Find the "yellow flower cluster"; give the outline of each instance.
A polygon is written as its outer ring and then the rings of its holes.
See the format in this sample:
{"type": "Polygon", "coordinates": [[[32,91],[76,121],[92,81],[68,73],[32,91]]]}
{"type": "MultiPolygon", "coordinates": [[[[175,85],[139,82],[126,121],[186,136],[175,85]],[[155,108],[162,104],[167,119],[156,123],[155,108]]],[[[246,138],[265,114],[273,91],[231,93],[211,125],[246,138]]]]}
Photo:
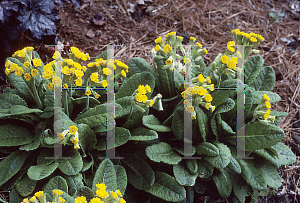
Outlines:
{"type": "Polygon", "coordinates": [[[85,54],[79,50],[79,49],[75,47],[71,47],[70,50],[71,50],[70,54],[74,55],[77,59],[81,59],[83,61],[90,60],[90,57],[88,53],[85,54]]]}
{"type": "MultiPolygon", "coordinates": [[[[92,199],[91,199],[90,203],[106,203],[110,202],[121,203],[126,203],[126,201],[121,197],[123,196],[119,189],[116,191],[111,191],[107,192],[106,189],[106,185],[103,183],[99,183],[101,184],[96,184],[97,189],[96,192],[96,197],[92,199]]],[[[79,197],[78,196],[75,200],[75,203],[87,203],[86,198],[83,196],[79,197]]]]}
{"type": "Polygon", "coordinates": [[[8,77],[9,74],[14,72],[17,76],[21,76],[23,73],[23,68],[19,66],[15,63],[10,62],[12,61],[7,60],[5,64],[5,73],[8,77]]]}
{"type": "Polygon", "coordinates": [[[26,54],[28,54],[35,48],[31,47],[26,47],[21,50],[19,50],[15,52],[14,53],[12,56],[13,57],[25,58],[26,54]]]}
{"type": "MultiPolygon", "coordinates": [[[[43,191],[38,191],[40,192],[36,192],[33,197],[28,200],[28,198],[22,199],[24,200],[20,203],[30,203],[28,202],[36,203],[40,203],[38,202],[45,203],[46,201],[46,197],[43,191]]],[[[55,197],[53,198],[57,200],[57,201],[53,203],[63,203],[66,201],[61,197],[59,196],[64,193],[60,190],[53,190],[54,195],[55,197]]]]}
{"type": "MultiPolygon", "coordinates": [[[[138,90],[137,88],[138,92],[136,95],[136,100],[137,102],[146,103],[148,99],[146,95],[147,92],[151,92],[151,90],[150,86],[146,85],[147,86],[141,85],[139,85],[138,90]]],[[[151,106],[152,106],[153,102],[152,100],[152,104],[148,104],[151,106]]]]}
{"type": "Polygon", "coordinates": [[[64,145],[66,144],[68,140],[72,140],[71,141],[74,145],[74,149],[78,149],[80,148],[79,144],[78,129],[76,126],[70,126],[68,130],[64,130],[62,133],[58,133],[57,136],[62,140],[64,145]]]}
{"type": "Polygon", "coordinates": [[[234,46],[235,46],[235,42],[233,41],[229,41],[227,44],[227,49],[228,51],[233,53],[235,51],[234,46]]]}
{"type": "Polygon", "coordinates": [[[238,44],[248,45],[252,45],[256,46],[256,45],[260,44],[260,42],[264,41],[264,39],[261,35],[250,32],[252,33],[248,33],[242,32],[238,29],[234,29],[236,30],[232,30],[232,34],[233,33],[238,44]]]}
{"type": "Polygon", "coordinates": [[[270,116],[270,114],[272,111],[270,110],[271,106],[270,99],[266,94],[264,94],[254,113],[253,117],[254,119],[257,118],[264,119],[261,121],[268,123],[268,120],[272,120],[273,123],[275,120],[275,116],[270,116]]]}

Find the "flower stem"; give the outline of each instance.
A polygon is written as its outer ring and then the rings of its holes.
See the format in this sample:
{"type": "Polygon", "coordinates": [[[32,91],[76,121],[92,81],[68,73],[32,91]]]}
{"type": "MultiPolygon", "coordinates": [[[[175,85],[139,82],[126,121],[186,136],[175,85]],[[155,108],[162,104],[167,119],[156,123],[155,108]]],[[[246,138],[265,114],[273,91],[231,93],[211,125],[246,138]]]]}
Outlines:
{"type": "Polygon", "coordinates": [[[34,99],[36,101],[37,105],[40,110],[43,110],[43,106],[41,102],[40,98],[37,92],[35,85],[35,80],[33,77],[31,84],[32,82],[32,87],[34,99]]]}
{"type": "Polygon", "coordinates": [[[70,116],[69,115],[68,104],[68,98],[67,100],[68,94],[67,95],[68,91],[67,93],[68,90],[65,90],[63,93],[63,99],[64,107],[66,115],[70,116]]]}

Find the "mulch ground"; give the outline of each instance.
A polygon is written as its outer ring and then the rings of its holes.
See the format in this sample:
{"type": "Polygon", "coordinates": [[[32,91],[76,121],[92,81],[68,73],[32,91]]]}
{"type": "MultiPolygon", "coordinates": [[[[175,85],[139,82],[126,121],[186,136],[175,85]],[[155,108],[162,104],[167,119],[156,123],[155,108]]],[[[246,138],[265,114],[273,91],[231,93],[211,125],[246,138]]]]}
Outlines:
{"type": "MultiPolygon", "coordinates": [[[[94,57],[101,53],[106,48],[102,45],[115,44],[115,58],[120,59],[126,62],[133,57],[142,57],[152,64],[150,51],[155,45],[154,41],[158,36],[162,36],[171,31],[176,31],[180,35],[188,38],[193,35],[208,50],[208,54],[203,57],[205,62],[208,66],[220,52],[224,52],[228,41],[234,40],[230,30],[237,29],[246,32],[254,32],[262,35],[266,40],[257,47],[265,61],[264,65],[272,67],[276,73],[276,84],[273,91],[279,94],[283,100],[271,106],[273,110],[288,112],[288,116],[284,117],[279,125],[286,133],[283,142],[290,147],[297,156],[297,162],[290,166],[284,166],[278,169],[284,185],[276,191],[273,190],[274,196],[269,195],[260,198],[257,202],[299,202],[300,196],[300,164],[300,138],[297,142],[293,137],[297,138],[297,134],[300,135],[300,125],[295,122],[300,119],[296,114],[300,106],[300,65],[299,53],[300,39],[300,5],[298,0],[266,0],[262,1],[256,0],[234,0],[230,1],[212,0],[187,1],[183,0],[110,0],[83,0],[80,9],[75,4],[69,3],[59,8],[61,20],[59,30],[59,34],[64,43],[78,47],[94,57]]],[[[46,60],[51,60],[44,46],[39,46],[39,51],[46,60]]],[[[1,195],[7,196],[7,192],[1,195]]]]}

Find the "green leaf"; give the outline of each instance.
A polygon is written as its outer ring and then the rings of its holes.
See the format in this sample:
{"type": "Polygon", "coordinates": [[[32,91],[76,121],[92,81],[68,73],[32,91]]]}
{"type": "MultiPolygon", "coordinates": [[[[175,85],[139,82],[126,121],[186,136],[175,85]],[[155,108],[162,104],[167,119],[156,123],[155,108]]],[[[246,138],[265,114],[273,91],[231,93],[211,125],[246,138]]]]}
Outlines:
{"type": "Polygon", "coordinates": [[[62,132],[64,130],[68,130],[70,126],[74,126],[78,127],[73,121],[64,119],[60,119],[60,120],[55,121],[53,125],[54,131],[55,132],[62,132]]]}
{"type": "Polygon", "coordinates": [[[20,105],[15,105],[13,106],[8,110],[10,110],[10,114],[13,115],[21,115],[33,113],[40,113],[44,112],[38,109],[31,109],[27,107],[20,105]]]}
{"type": "Polygon", "coordinates": [[[76,196],[82,196],[86,197],[86,200],[89,201],[95,196],[93,191],[88,187],[86,186],[82,186],[84,187],[79,188],[77,192],[76,196]]]}
{"type": "Polygon", "coordinates": [[[269,66],[266,66],[261,69],[258,75],[250,86],[252,86],[257,91],[272,91],[274,87],[276,81],[275,72],[273,68],[269,66]]]}
{"type": "Polygon", "coordinates": [[[65,193],[67,194],[68,192],[68,187],[67,182],[63,177],[59,176],[56,176],[52,178],[48,181],[48,183],[44,185],[43,189],[44,193],[46,193],[47,200],[53,199],[53,190],[57,189],[61,190],[65,193]]]}
{"type": "Polygon", "coordinates": [[[126,128],[130,130],[140,127],[143,127],[143,124],[142,119],[144,115],[148,115],[149,113],[149,107],[145,108],[145,112],[143,113],[141,113],[134,105],[133,110],[133,112],[131,117],[129,118],[131,119],[127,119],[125,123],[124,123],[122,127],[126,128]]]}
{"type": "Polygon", "coordinates": [[[0,189],[3,191],[11,191],[20,180],[23,176],[25,172],[26,174],[26,171],[21,169],[21,170],[8,181],[2,185],[1,185],[0,189]]]}
{"type": "Polygon", "coordinates": [[[206,142],[206,137],[208,133],[208,120],[207,116],[203,111],[201,108],[197,107],[196,108],[196,116],[199,128],[200,134],[201,132],[201,137],[202,137],[204,142],[206,142]]]}
{"type": "MultiPolygon", "coordinates": [[[[244,118],[247,118],[250,114],[251,108],[252,110],[253,102],[253,93],[250,89],[246,89],[245,94],[245,99],[244,114],[244,118]]],[[[233,118],[236,119],[236,117],[233,118]]]]}
{"type": "Polygon", "coordinates": [[[160,142],[159,144],[155,144],[147,147],[145,150],[146,155],[153,161],[156,162],[161,162],[169,164],[173,164],[173,165],[178,163],[181,161],[181,157],[174,151],[170,145],[164,142],[160,142]]]}
{"type": "Polygon", "coordinates": [[[128,181],[131,185],[140,190],[144,190],[148,189],[152,187],[154,183],[155,177],[153,170],[147,162],[143,160],[138,160],[133,156],[125,156],[121,161],[126,170],[128,181]]]}
{"type": "Polygon", "coordinates": [[[65,201],[66,199],[66,202],[71,203],[75,203],[75,199],[68,194],[69,193],[64,192],[61,196],[65,201]]]}
{"type": "Polygon", "coordinates": [[[193,78],[199,75],[199,74],[203,74],[204,76],[208,76],[209,74],[209,70],[206,66],[204,61],[202,57],[200,56],[198,61],[192,60],[196,63],[194,64],[198,66],[194,67],[196,66],[193,66],[192,71],[192,76],[193,78]]]}
{"type": "Polygon", "coordinates": [[[40,152],[37,158],[37,165],[48,165],[54,162],[54,159],[46,159],[46,157],[54,157],[54,148],[43,148],[40,152]]]}
{"type": "Polygon", "coordinates": [[[97,143],[96,147],[98,151],[109,149],[114,149],[112,148],[118,147],[126,143],[129,139],[131,135],[130,136],[130,131],[128,129],[120,127],[116,127],[115,130],[115,141],[113,146],[109,146],[106,139],[98,139],[98,143],[97,143]]]}
{"type": "Polygon", "coordinates": [[[174,115],[173,115],[171,128],[176,138],[182,140],[184,137],[184,112],[183,107],[179,107],[174,111],[174,115]]]}
{"type": "Polygon", "coordinates": [[[202,142],[197,146],[196,147],[196,153],[199,155],[203,154],[209,156],[218,156],[220,153],[218,147],[217,148],[214,144],[207,142],[202,142]]]}
{"type": "Polygon", "coordinates": [[[124,196],[125,192],[127,185],[127,176],[126,171],[124,167],[120,165],[114,165],[115,171],[116,171],[117,183],[117,187],[124,196]]]}
{"type": "Polygon", "coordinates": [[[191,174],[198,174],[198,164],[196,160],[194,159],[188,159],[187,158],[186,163],[187,168],[191,174]]]}
{"type": "Polygon", "coordinates": [[[28,170],[27,174],[29,178],[31,178],[33,180],[40,180],[45,178],[52,174],[55,171],[59,164],[57,163],[52,163],[54,164],[46,165],[41,165],[31,166],[28,170]]]}
{"type": "Polygon", "coordinates": [[[27,107],[28,107],[26,102],[19,96],[15,94],[9,93],[4,93],[0,94],[0,108],[5,109],[9,109],[11,107],[15,105],[21,105],[27,107]]]}
{"type": "Polygon", "coordinates": [[[92,190],[95,192],[96,192],[97,188],[96,189],[96,184],[104,183],[105,184],[107,188],[105,189],[108,191],[114,191],[118,189],[117,186],[117,179],[116,172],[114,166],[114,164],[108,159],[104,159],[100,164],[96,172],[94,177],[92,190]]]}
{"type": "Polygon", "coordinates": [[[187,186],[193,186],[195,185],[195,181],[198,175],[192,174],[185,168],[183,163],[181,162],[173,166],[173,171],[175,178],[180,185],[187,186]]]}
{"type": "Polygon", "coordinates": [[[196,149],[192,144],[192,154],[189,154],[189,152],[185,153],[184,150],[184,145],[183,141],[181,142],[179,143],[181,144],[173,145],[172,144],[172,148],[179,153],[186,156],[191,156],[195,154],[196,150],[196,149]]]}
{"type": "MultiPolygon", "coordinates": [[[[211,95],[213,99],[211,103],[213,105],[217,107],[222,104],[225,100],[235,94],[237,94],[237,91],[234,89],[233,88],[236,88],[236,84],[236,80],[233,81],[235,81],[235,85],[232,81],[232,83],[228,83],[229,88],[231,88],[233,89],[228,89],[224,90],[222,89],[213,91],[211,94],[211,95]],[[233,87],[234,85],[235,87],[233,87]]],[[[221,81],[221,86],[222,84],[222,82],[221,81]]],[[[223,82],[227,82],[225,81],[223,81],[223,82]]]]}
{"type": "Polygon", "coordinates": [[[81,114],[73,121],[77,123],[78,124],[85,124],[89,125],[90,128],[93,128],[99,125],[99,123],[105,123],[107,119],[107,106],[110,105],[114,105],[115,111],[117,115],[118,113],[118,112],[122,111],[122,106],[116,103],[104,103],[106,104],[97,105],[96,107],[92,108],[81,114]]]}
{"type": "Polygon", "coordinates": [[[72,176],[66,175],[63,177],[66,181],[69,189],[69,194],[71,195],[75,195],[70,193],[71,189],[74,188],[76,192],[79,188],[80,188],[84,187],[83,178],[82,174],[80,172],[79,174],[72,176]]]}
{"type": "Polygon", "coordinates": [[[261,69],[264,62],[264,60],[260,55],[256,55],[256,56],[249,57],[251,58],[245,62],[245,67],[244,71],[245,75],[245,83],[249,85],[252,84],[258,75],[261,69]]]}
{"type": "Polygon", "coordinates": [[[241,176],[236,174],[229,170],[227,170],[229,175],[232,182],[233,190],[234,194],[240,202],[245,202],[246,198],[246,196],[250,195],[251,191],[251,188],[241,176]]]}
{"type": "Polygon", "coordinates": [[[15,125],[4,125],[0,126],[0,145],[1,147],[6,146],[18,146],[28,144],[32,142],[34,138],[30,132],[25,128],[15,125]]]}
{"type": "Polygon", "coordinates": [[[37,182],[38,181],[30,179],[26,174],[16,185],[15,187],[17,191],[19,194],[20,195],[24,197],[30,195],[34,190],[36,186],[37,182]]]}
{"type": "MultiPolygon", "coordinates": [[[[174,79],[175,87],[179,90],[177,91],[181,93],[183,90],[184,92],[184,83],[185,81],[183,76],[175,69],[173,70],[174,72],[174,79]]],[[[157,89],[161,90],[158,88],[157,88],[157,89]]]]}
{"type": "Polygon", "coordinates": [[[16,152],[13,152],[3,159],[0,163],[0,186],[7,182],[10,179],[20,170],[24,163],[27,157],[30,153],[28,152],[19,153],[19,151],[14,151],[16,152]]]}
{"type": "Polygon", "coordinates": [[[150,189],[144,190],[147,192],[166,201],[177,202],[184,200],[186,197],[186,192],[183,186],[180,186],[174,177],[162,172],[155,172],[155,181],[153,185],[150,189]]]}
{"type": "Polygon", "coordinates": [[[223,103],[219,106],[216,109],[214,113],[216,114],[219,113],[224,113],[229,111],[234,108],[235,104],[234,100],[230,99],[232,98],[228,98],[226,99],[225,99],[223,103]]]}
{"type": "Polygon", "coordinates": [[[54,101],[55,103],[54,98],[54,91],[47,88],[46,92],[45,93],[44,100],[44,104],[45,108],[50,107],[54,107],[54,101]]]}
{"type": "Polygon", "coordinates": [[[154,62],[156,62],[158,74],[159,74],[159,79],[161,83],[162,87],[163,93],[165,93],[167,98],[172,97],[172,89],[171,89],[173,81],[172,76],[172,71],[168,69],[162,69],[162,68],[165,64],[165,59],[154,58],[154,62]]]}
{"type": "Polygon", "coordinates": [[[128,62],[128,64],[127,64],[129,68],[128,77],[129,78],[133,75],[137,73],[146,72],[150,72],[154,78],[155,80],[155,85],[157,89],[158,90],[162,89],[162,87],[157,74],[154,68],[145,60],[139,57],[132,57],[128,62]]]}
{"type": "Polygon", "coordinates": [[[171,130],[171,128],[170,127],[161,125],[161,123],[155,116],[151,114],[152,115],[143,116],[142,121],[143,119],[143,124],[149,128],[156,131],[161,132],[170,132],[171,130]]]}
{"type": "Polygon", "coordinates": [[[94,132],[88,125],[84,124],[79,124],[78,127],[79,140],[79,144],[81,149],[85,155],[86,157],[86,153],[91,150],[94,149],[97,142],[96,135],[94,132]]]}
{"type": "Polygon", "coordinates": [[[270,103],[275,103],[280,101],[281,99],[281,97],[276,93],[268,91],[255,91],[253,94],[253,104],[259,104],[259,103],[263,97],[264,93],[265,94],[270,98],[270,103]]]}
{"type": "Polygon", "coordinates": [[[296,162],[296,157],[294,153],[292,152],[290,148],[283,143],[280,142],[275,145],[270,147],[273,149],[277,152],[280,165],[288,165],[292,164],[296,162]]]}
{"type": "Polygon", "coordinates": [[[228,198],[230,196],[232,189],[232,183],[229,175],[227,171],[225,170],[220,170],[217,174],[213,176],[213,181],[216,185],[219,193],[223,198],[228,198]]]}
{"type": "MultiPolygon", "coordinates": [[[[71,97],[72,102],[78,104],[86,104],[87,102],[87,96],[84,96],[79,98],[73,99],[75,98],[71,97]]],[[[89,98],[89,104],[101,105],[99,104],[101,104],[100,101],[95,98],[91,96],[89,98]]]]}
{"type": "Polygon", "coordinates": [[[138,127],[140,128],[137,128],[131,131],[131,137],[128,139],[131,140],[144,141],[148,141],[153,140],[158,138],[158,133],[157,135],[156,131],[148,129],[143,127],[138,127]]]}
{"type": "Polygon", "coordinates": [[[19,203],[23,201],[24,200],[20,197],[15,188],[14,187],[10,193],[10,196],[9,203],[19,203]]]}
{"type": "Polygon", "coordinates": [[[138,89],[139,85],[145,85],[143,86],[149,85],[151,89],[151,92],[149,92],[146,94],[148,98],[151,95],[154,89],[155,85],[155,79],[151,73],[147,72],[143,72],[141,73],[137,73],[124,82],[116,94],[115,98],[116,100],[120,98],[122,98],[126,96],[131,96],[136,89],[138,89]]]}
{"type": "MultiPolygon", "coordinates": [[[[245,125],[245,149],[247,151],[253,151],[259,149],[267,148],[273,145],[274,145],[282,140],[285,134],[283,130],[280,128],[276,126],[269,124],[265,125],[259,122],[255,122],[253,123],[249,123],[245,125]]],[[[236,136],[229,137],[231,142],[236,142],[236,136]]],[[[243,128],[242,128],[238,130],[244,130],[243,128]]]]}
{"type": "Polygon", "coordinates": [[[125,116],[130,114],[131,107],[132,103],[131,104],[132,98],[132,96],[125,96],[127,97],[120,98],[114,101],[117,103],[121,105],[122,106],[122,110],[123,111],[119,112],[119,114],[115,116],[115,119],[125,116]]]}
{"type": "Polygon", "coordinates": [[[214,157],[208,156],[204,156],[204,159],[208,161],[210,164],[218,169],[221,169],[226,167],[230,162],[231,154],[230,150],[225,144],[216,142],[214,143],[219,150],[219,155],[217,156],[212,156],[214,157]]]}
{"type": "Polygon", "coordinates": [[[235,158],[233,157],[231,157],[229,165],[226,167],[228,168],[237,174],[241,174],[241,168],[239,164],[235,158]]]}
{"type": "Polygon", "coordinates": [[[241,175],[252,188],[258,190],[263,190],[267,188],[266,180],[263,171],[260,170],[256,168],[251,160],[244,160],[240,159],[238,160],[237,160],[241,167],[242,171],[241,175]]]}
{"type": "Polygon", "coordinates": [[[37,139],[33,142],[26,145],[20,147],[19,149],[22,150],[29,151],[37,149],[40,146],[41,142],[41,136],[43,135],[45,128],[45,127],[47,123],[45,121],[44,123],[41,127],[39,131],[34,135],[34,138],[37,139]]]}
{"type": "Polygon", "coordinates": [[[59,161],[59,165],[58,167],[61,171],[63,173],[67,175],[76,175],[82,170],[83,164],[82,158],[79,152],[78,151],[73,149],[74,150],[69,151],[63,156],[68,157],[70,157],[70,159],[66,158],[59,161]]]}
{"type": "Polygon", "coordinates": [[[265,175],[266,183],[269,186],[275,189],[280,188],[282,184],[281,182],[281,178],[278,173],[276,169],[271,163],[264,161],[262,161],[258,160],[255,165],[259,170],[263,171],[264,175],[265,175]]]}

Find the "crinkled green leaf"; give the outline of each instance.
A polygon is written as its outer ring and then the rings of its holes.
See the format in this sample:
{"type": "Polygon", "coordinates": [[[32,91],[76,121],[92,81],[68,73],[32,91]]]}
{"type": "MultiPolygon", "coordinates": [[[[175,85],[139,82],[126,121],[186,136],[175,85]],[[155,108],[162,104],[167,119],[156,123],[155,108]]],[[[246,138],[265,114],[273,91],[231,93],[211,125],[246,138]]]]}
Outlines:
{"type": "Polygon", "coordinates": [[[260,55],[256,55],[249,58],[245,63],[245,67],[244,71],[245,75],[245,83],[249,85],[253,83],[258,75],[263,65],[264,61],[264,60],[260,55]]]}
{"type": "Polygon", "coordinates": [[[131,137],[128,139],[131,140],[146,141],[153,140],[158,138],[158,133],[157,135],[156,131],[148,129],[143,127],[138,127],[140,128],[137,128],[131,131],[131,137]]]}
{"type": "Polygon", "coordinates": [[[15,125],[3,125],[1,126],[0,127],[0,146],[18,146],[28,144],[32,142],[34,138],[30,131],[29,131],[25,128],[15,125]]]}
{"type": "Polygon", "coordinates": [[[234,194],[240,202],[245,202],[246,196],[248,196],[252,191],[250,185],[248,185],[246,181],[239,175],[236,174],[229,170],[227,170],[229,175],[232,182],[233,190],[234,194]]]}
{"type": "Polygon", "coordinates": [[[190,173],[193,174],[198,174],[198,164],[196,160],[194,159],[187,159],[186,162],[186,166],[190,173]]]}
{"type": "Polygon", "coordinates": [[[281,182],[281,178],[278,173],[276,169],[270,162],[262,161],[257,161],[255,165],[259,170],[263,171],[263,173],[264,173],[267,185],[273,188],[277,188],[281,187],[282,183],[281,182]]]}
{"type": "Polygon", "coordinates": [[[45,91],[44,102],[44,106],[45,108],[50,107],[54,107],[54,101],[55,103],[54,98],[54,91],[47,88],[46,93],[45,91]]]}
{"type": "Polygon", "coordinates": [[[141,113],[134,105],[133,110],[133,112],[131,117],[128,119],[126,121],[123,125],[122,127],[123,127],[130,130],[140,127],[143,127],[143,122],[142,120],[143,116],[148,115],[149,113],[149,107],[143,109],[146,111],[143,113],[141,113]]]}
{"type": "Polygon", "coordinates": [[[155,144],[147,147],[145,150],[146,155],[153,161],[156,162],[161,162],[169,164],[176,164],[180,162],[181,161],[181,157],[174,151],[170,145],[164,142],[160,142],[159,144],[155,144]]]}
{"type": "Polygon", "coordinates": [[[275,72],[273,68],[269,66],[266,66],[261,69],[258,75],[255,79],[250,86],[254,87],[256,91],[272,91],[276,81],[275,72]]]}
{"type": "Polygon", "coordinates": [[[176,138],[182,140],[184,136],[184,112],[183,107],[180,107],[175,110],[173,115],[171,128],[176,138]]]}
{"type": "Polygon", "coordinates": [[[259,104],[259,103],[263,97],[264,93],[265,94],[270,98],[270,102],[273,103],[279,102],[281,99],[281,97],[276,93],[268,91],[255,91],[253,94],[253,104],[259,104]]]}
{"type": "Polygon", "coordinates": [[[57,163],[53,163],[49,165],[40,165],[32,166],[29,168],[27,173],[28,177],[34,180],[40,180],[45,178],[52,174],[57,168],[59,164],[57,163]]]}
{"type": "Polygon", "coordinates": [[[83,164],[82,158],[80,154],[76,149],[68,151],[65,155],[64,153],[64,157],[70,157],[70,160],[69,158],[63,159],[59,161],[59,165],[58,167],[61,171],[63,173],[67,175],[76,175],[82,170],[83,164]]]}
{"type": "Polygon", "coordinates": [[[15,188],[14,187],[10,193],[10,194],[9,198],[10,196],[9,203],[19,203],[23,201],[23,200],[19,194],[17,192],[15,188]]]}
{"type": "Polygon", "coordinates": [[[178,202],[184,200],[186,197],[186,192],[183,186],[179,185],[175,178],[163,172],[155,172],[155,181],[153,185],[150,189],[144,190],[149,193],[164,200],[174,202],[178,202]]]}
{"type": "Polygon", "coordinates": [[[219,170],[216,175],[213,176],[213,181],[216,185],[219,193],[223,198],[228,198],[230,196],[232,189],[232,183],[229,175],[227,171],[225,170],[219,170]]]}
{"type": "Polygon", "coordinates": [[[167,59],[160,59],[156,57],[155,59],[154,57],[154,62],[156,63],[157,67],[157,71],[159,75],[160,76],[158,76],[162,86],[161,92],[162,90],[164,94],[162,95],[166,95],[167,98],[172,97],[172,85],[173,81],[172,75],[172,71],[168,69],[162,69],[162,68],[165,64],[165,60],[167,59]]]}
{"type": "Polygon", "coordinates": [[[37,182],[38,181],[30,179],[26,174],[16,185],[15,187],[17,191],[21,196],[25,197],[31,194],[34,190],[36,186],[37,182]]]}
{"type": "Polygon", "coordinates": [[[125,156],[121,161],[126,170],[128,181],[128,182],[136,188],[140,190],[145,190],[150,188],[153,186],[155,178],[153,170],[147,162],[143,160],[138,160],[134,157],[130,156],[125,156]]]}
{"type": "Polygon", "coordinates": [[[210,164],[218,169],[221,169],[226,167],[230,162],[231,154],[230,150],[225,144],[216,142],[214,144],[219,150],[219,155],[217,156],[212,156],[214,157],[208,156],[204,156],[204,159],[208,161],[210,164]]]}
{"type": "Polygon", "coordinates": [[[121,165],[114,165],[115,171],[116,171],[117,183],[117,188],[122,192],[120,193],[125,194],[125,192],[127,185],[127,176],[125,168],[121,165]]]}
{"type": "Polygon", "coordinates": [[[200,134],[201,132],[201,137],[202,137],[204,142],[206,142],[206,137],[208,133],[208,120],[207,116],[203,111],[201,108],[197,107],[196,108],[196,116],[199,128],[200,134]]]}
{"type": "Polygon", "coordinates": [[[195,185],[195,181],[198,175],[196,174],[192,174],[185,168],[184,164],[180,162],[179,164],[173,165],[173,171],[175,178],[180,185],[187,186],[193,186],[195,185]]]}
{"type": "Polygon", "coordinates": [[[114,191],[118,189],[117,186],[117,179],[116,172],[114,166],[114,164],[108,159],[104,159],[100,164],[95,174],[93,182],[92,190],[95,192],[97,191],[96,184],[104,183],[105,184],[107,188],[105,189],[108,191],[114,191]]]}
{"type": "Polygon", "coordinates": [[[8,109],[13,106],[16,105],[21,105],[27,107],[28,107],[26,102],[19,96],[15,94],[9,93],[4,93],[0,94],[0,108],[7,109],[8,109]]]}
{"type": "Polygon", "coordinates": [[[79,143],[80,147],[84,154],[86,155],[87,152],[95,148],[96,142],[97,144],[96,134],[94,132],[88,125],[84,124],[80,124],[78,125],[79,143]]]}
{"type": "Polygon", "coordinates": [[[170,132],[171,130],[172,129],[168,126],[165,126],[161,125],[161,123],[155,116],[151,114],[152,115],[143,116],[143,124],[149,128],[156,131],[161,132],[170,132]]]}
{"type": "Polygon", "coordinates": [[[213,174],[214,168],[208,161],[204,160],[197,160],[198,166],[198,173],[200,178],[207,178],[211,176],[213,174]]]}
{"type": "Polygon", "coordinates": [[[220,113],[224,113],[230,111],[235,105],[234,99],[233,101],[231,98],[226,98],[228,99],[225,99],[223,103],[219,106],[218,106],[214,112],[215,114],[220,113]]]}
{"type": "Polygon", "coordinates": [[[131,96],[136,89],[138,89],[139,85],[145,85],[143,86],[149,85],[151,89],[151,92],[149,92],[146,94],[148,98],[151,95],[155,87],[155,79],[153,75],[149,72],[143,72],[141,73],[137,73],[132,76],[127,80],[122,85],[119,89],[115,96],[115,98],[116,100],[127,96],[131,96]]]}
{"type": "Polygon", "coordinates": [[[292,164],[296,162],[296,157],[295,155],[288,146],[284,145],[286,144],[279,142],[275,145],[271,146],[272,149],[276,150],[276,152],[277,152],[280,165],[288,165],[292,164]]]}
{"type": "Polygon", "coordinates": [[[66,175],[62,177],[66,180],[68,186],[69,192],[70,195],[74,195],[75,194],[70,194],[71,189],[74,188],[73,190],[76,191],[80,188],[82,188],[84,185],[83,181],[83,177],[81,173],[78,174],[73,176],[66,175]]]}
{"type": "Polygon", "coordinates": [[[120,98],[114,101],[117,103],[121,105],[123,109],[121,110],[123,111],[119,112],[119,114],[115,116],[115,119],[125,116],[130,114],[131,107],[132,103],[131,104],[132,100],[132,96],[125,96],[127,97],[120,98]]]}
{"type": "Polygon", "coordinates": [[[115,137],[114,141],[113,146],[109,146],[106,139],[105,142],[100,142],[102,141],[98,139],[98,142],[96,146],[97,150],[102,150],[111,149],[117,147],[118,147],[128,142],[129,139],[131,135],[129,130],[125,128],[119,127],[115,127],[115,137]]]}
{"type": "Polygon", "coordinates": [[[3,159],[0,163],[0,186],[4,184],[5,183],[16,174],[20,170],[24,163],[27,157],[30,153],[28,152],[19,153],[19,151],[14,151],[16,152],[13,152],[3,159]]]}
{"type": "Polygon", "coordinates": [[[95,194],[94,193],[89,187],[85,186],[84,186],[80,188],[79,188],[77,192],[76,196],[82,196],[86,197],[86,200],[89,201],[93,198],[94,198],[95,194]]]}
{"type": "Polygon", "coordinates": [[[218,147],[217,147],[213,144],[209,142],[201,142],[200,144],[196,146],[196,153],[199,155],[203,154],[209,156],[218,156],[220,154],[219,151],[218,147]]]}
{"type": "Polygon", "coordinates": [[[43,188],[44,193],[46,193],[47,200],[48,199],[53,199],[53,190],[58,189],[63,191],[63,193],[68,193],[68,187],[67,182],[63,177],[59,176],[56,176],[52,178],[48,181],[49,182],[45,184],[43,188]]]}
{"type": "Polygon", "coordinates": [[[241,168],[239,164],[234,157],[231,157],[230,162],[227,167],[228,168],[237,174],[240,174],[241,172],[241,168]]]}
{"type": "Polygon", "coordinates": [[[262,190],[266,189],[267,187],[265,176],[263,172],[255,167],[252,160],[247,160],[239,159],[238,162],[241,167],[242,171],[241,175],[246,181],[253,189],[262,190]]]}

